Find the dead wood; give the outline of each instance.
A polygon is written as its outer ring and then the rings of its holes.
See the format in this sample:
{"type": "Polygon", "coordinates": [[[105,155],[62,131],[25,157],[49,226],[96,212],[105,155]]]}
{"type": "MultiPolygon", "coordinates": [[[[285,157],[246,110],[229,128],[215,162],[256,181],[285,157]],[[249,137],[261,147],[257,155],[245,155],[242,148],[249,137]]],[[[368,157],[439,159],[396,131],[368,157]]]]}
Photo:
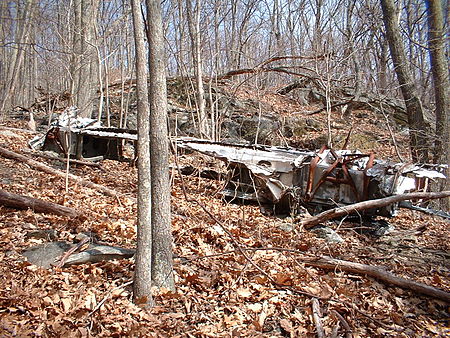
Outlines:
{"type": "Polygon", "coordinates": [[[332,310],[331,313],[335,315],[339,322],[342,323],[346,333],[346,338],[351,338],[352,336],[352,331],[348,323],[345,319],[340,313],[335,310],[332,310]]]}
{"type": "MultiPolygon", "coordinates": [[[[24,151],[24,153],[29,154],[33,156],[41,157],[46,159],[55,160],[65,163],[66,163],[68,159],[55,156],[48,155],[43,153],[37,152],[28,151],[24,151]]],[[[104,170],[103,169],[99,163],[92,162],[90,161],[86,161],[74,159],[69,159],[69,163],[82,165],[94,167],[98,168],[102,170],[104,170]]]]}
{"type": "Polygon", "coordinates": [[[3,126],[0,126],[0,130],[4,130],[15,131],[25,133],[32,134],[34,135],[39,133],[36,131],[31,130],[27,129],[16,128],[3,126]]]}
{"type": "Polygon", "coordinates": [[[309,229],[327,220],[347,215],[367,209],[379,208],[405,200],[422,199],[428,200],[429,199],[436,199],[445,198],[450,196],[450,191],[443,191],[441,192],[417,192],[402,194],[374,200],[369,200],[328,210],[316,215],[301,221],[301,224],[304,228],[309,229]]]}
{"type": "MultiPolygon", "coordinates": [[[[0,146],[0,155],[4,156],[4,157],[25,163],[33,168],[59,177],[66,178],[66,173],[62,171],[53,168],[40,162],[31,159],[27,157],[17,153],[8,150],[0,146]]],[[[68,178],[73,181],[77,183],[87,187],[101,192],[108,196],[117,197],[118,193],[115,191],[106,187],[92,182],[72,174],[68,174],[68,178]]]]}
{"type": "Polygon", "coordinates": [[[70,256],[77,251],[82,251],[82,247],[88,245],[90,239],[89,237],[85,237],[78,243],[63,254],[60,259],[58,264],[55,266],[58,268],[62,268],[70,256]]]}
{"type": "Polygon", "coordinates": [[[402,288],[412,290],[412,291],[450,303],[450,293],[430,286],[401,277],[399,277],[379,266],[374,266],[337,259],[325,256],[318,258],[299,258],[307,265],[325,269],[338,270],[365,275],[372,277],[389,284],[395,285],[402,288]]]}
{"type": "Polygon", "coordinates": [[[49,213],[62,216],[67,216],[73,218],[77,218],[81,216],[81,213],[77,211],[72,208],[66,207],[59,204],[53,203],[30,197],[16,194],[5,191],[0,189],[0,204],[10,208],[21,209],[31,209],[35,212],[44,213],[49,213]]]}
{"type": "Polygon", "coordinates": [[[319,302],[317,298],[313,298],[312,301],[312,309],[313,319],[316,329],[316,333],[318,338],[322,338],[325,337],[324,331],[321,318],[321,311],[319,302]]]}

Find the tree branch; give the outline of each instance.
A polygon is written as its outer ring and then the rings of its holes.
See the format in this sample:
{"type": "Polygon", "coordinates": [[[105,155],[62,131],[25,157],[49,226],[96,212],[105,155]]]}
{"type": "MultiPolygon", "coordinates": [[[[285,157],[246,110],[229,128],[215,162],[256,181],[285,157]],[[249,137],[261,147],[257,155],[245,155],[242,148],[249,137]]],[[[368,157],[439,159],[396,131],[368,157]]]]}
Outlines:
{"type": "Polygon", "coordinates": [[[310,229],[312,227],[330,219],[351,214],[363,210],[382,207],[402,201],[416,199],[436,199],[445,198],[450,196],[450,191],[444,191],[440,192],[416,192],[397,195],[379,199],[365,201],[328,210],[316,215],[301,221],[301,225],[306,229],[310,229]]]}

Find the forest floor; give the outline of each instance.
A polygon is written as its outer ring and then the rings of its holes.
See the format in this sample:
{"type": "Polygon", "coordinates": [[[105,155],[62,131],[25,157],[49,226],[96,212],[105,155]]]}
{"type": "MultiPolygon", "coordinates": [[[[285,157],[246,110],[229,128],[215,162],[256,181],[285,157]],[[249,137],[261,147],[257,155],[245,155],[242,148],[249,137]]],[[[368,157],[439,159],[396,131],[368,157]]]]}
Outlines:
{"type": "MultiPolygon", "coordinates": [[[[26,165],[0,156],[0,189],[66,205],[82,212],[85,216],[83,220],[0,207],[0,336],[77,336],[234,337],[316,337],[312,311],[312,294],[319,300],[324,329],[327,336],[345,336],[346,331],[338,317],[343,316],[354,337],[399,336],[449,336],[449,304],[360,275],[309,267],[301,259],[305,257],[326,256],[383,267],[394,274],[450,292],[450,259],[449,222],[441,218],[403,209],[398,216],[387,220],[396,230],[379,238],[359,233],[359,224],[347,222],[327,222],[345,240],[341,243],[330,243],[299,227],[290,217],[282,219],[263,215],[257,206],[225,203],[218,194],[222,183],[193,176],[180,177],[174,168],[171,172],[172,194],[172,224],[174,241],[176,293],[155,290],[156,306],[148,312],[132,303],[131,282],[134,268],[133,259],[84,264],[47,270],[28,263],[21,254],[23,250],[48,240],[30,238],[26,234],[36,229],[56,229],[56,240],[72,241],[80,232],[91,232],[102,242],[127,248],[135,248],[136,226],[136,169],[123,162],[101,161],[102,169],[71,165],[70,172],[115,190],[121,194],[116,199],[70,182],[66,192],[65,180],[33,169],[26,165]],[[237,248],[248,248],[246,258],[237,248]],[[202,209],[201,205],[212,214],[214,219],[202,209]]],[[[377,137],[370,145],[380,158],[393,158],[395,154],[383,122],[376,127],[370,117],[354,124],[363,132],[377,128],[377,137]]],[[[0,146],[19,153],[28,148],[27,143],[33,134],[0,127],[0,146]]],[[[198,168],[219,166],[210,158],[196,154],[179,156],[178,161],[183,164],[189,163],[198,168]]],[[[25,121],[9,120],[0,125],[25,129],[25,121]]],[[[64,164],[48,160],[39,160],[64,171],[64,164]]]]}

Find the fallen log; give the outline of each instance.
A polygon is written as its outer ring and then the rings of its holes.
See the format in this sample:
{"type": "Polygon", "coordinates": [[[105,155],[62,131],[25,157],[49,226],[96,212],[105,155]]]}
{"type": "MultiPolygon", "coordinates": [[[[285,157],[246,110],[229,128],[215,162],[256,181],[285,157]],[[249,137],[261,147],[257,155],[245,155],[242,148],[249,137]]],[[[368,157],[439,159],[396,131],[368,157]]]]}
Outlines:
{"type": "Polygon", "coordinates": [[[346,272],[355,273],[362,275],[366,275],[374,278],[389,284],[395,285],[402,288],[411,290],[421,294],[425,295],[450,303],[450,293],[430,286],[401,277],[399,277],[380,266],[374,266],[337,259],[325,256],[318,258],[299,258],[307,265],[330,270],[341,270],[346,272]]]}
{"type": "MultiPolygon", "coordinates": [[[[54,160],[65,163],[67,162],[67,158],[60,158],[62,157],[48,155],[40,152],[26,151],[22,151],[25,153],[33,156],[45,158],[45,159],[54,160]]],[[[104,170],[99,163],[94,162],[90,161],[86,161],[74,159],[69,159],[69,163],[74,164],[76,164],[88,166],[95,167],[103,171],[105,171],[104,170]]]]}
{"type": "Polygon", "coordinates": [[[67,216],[73,218],[77,218],[81,216],[81,213],[72,208],[67,207],[62,205],[51,202],[43,201],[43,200],[21,195],[16,194],[5,191],[0,189],[0,204],[10,208],[21,209],[31,209],[35,212],[42,213],[49,213],[62,216],[67,216]]]}
{"type": "MultiPolygon", "coordinates": [[[[4,148],[0,147],[0,153],[3,157],[15,160],[21,162],[25,163],[33,168],[59,177],[66,178],[66,173],[62,171],[53,168],[40,162],[34,160],[20,154],[8,150],[4,148]]],[[[115,197],[119,196],[117,192],[104,186],[95,183],[72,174],[68,174],[68,178],[76,182],[77,183],[87,187],[101,192],[108,196],[115,197]]]]}
{"type": "Polygon", "coordinates": [[[395,203],[406,200],[421,199],[436,199],[445,198],[450,196],[450,191],[444,191],[440,192],[416,192],[397,195],[379,199],[365,201],[328,210],[316,215],[303,220],[299,223],[306,229],[309,229],[327,220],[347,215],[364,210],[383,207],[395,203]]]}

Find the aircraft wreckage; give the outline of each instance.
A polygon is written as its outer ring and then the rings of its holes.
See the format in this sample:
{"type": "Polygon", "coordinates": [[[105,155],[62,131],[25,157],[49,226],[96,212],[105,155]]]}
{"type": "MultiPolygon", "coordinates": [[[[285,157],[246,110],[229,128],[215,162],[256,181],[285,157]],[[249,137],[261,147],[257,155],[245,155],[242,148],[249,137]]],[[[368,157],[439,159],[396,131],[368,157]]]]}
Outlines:
{"type": "MultiPolygon", "coordinates": [[[[278,214],[298,213],[304,206],[314,213],[327,209],[414,191],[426,191],[430,180],[446,178],[440,171],[445,171],[445,166],[419,165],[389,162],[376,159],[373,153],[365,154],[357,151],[329,149],[325,146],[317,151],[300,150],[292,148],[254,145],[230,144],[190,138],[177,138],[178,147],[202,153],[224,161],[228,169],[227,182],[223,192],[224,197],[231,199],[254,201],[278,214]]],[[[95,160],[102,159],[122,159],[122,146],[125,141],[134,142],[138,139],[136,130],[104,127],[96,120],[77,117],[77,107],[69,107],[51,125],[44,136],[38,136],[29,143],[33,149],[54,151],[65,155],[69,153],[72,157],[95,160]]],[[[390,205],[377,209],[366,210],[365,215],[394,216],[399,205],[390,205]]]]}
{"type": "MultiPolygon", "coordinates": [[[[229,199],[236,199],[256,201],[263,205],[273,206],[273,213],[297,213],[302,206],[316,212],[326,209],[418,190],[426,190],[430,179],[445,179],[444,175],[431,167],[399,163],[391,163],[376,159],[373,153],[364,154],[357,151],[328,149],[325,145],[318,151],[303,151],[291,148],[256,145],[245,145],[229,144],[189,138],[182,138],[177,140],[178,147],[199,152],[225,161],[228,167],[228,181],[222,193],[229,199]]],[[[398,205],[390,205],[380,208],[366,211],[364,215],[376,215],[390,217],[395,215],[398,205]]]]}

